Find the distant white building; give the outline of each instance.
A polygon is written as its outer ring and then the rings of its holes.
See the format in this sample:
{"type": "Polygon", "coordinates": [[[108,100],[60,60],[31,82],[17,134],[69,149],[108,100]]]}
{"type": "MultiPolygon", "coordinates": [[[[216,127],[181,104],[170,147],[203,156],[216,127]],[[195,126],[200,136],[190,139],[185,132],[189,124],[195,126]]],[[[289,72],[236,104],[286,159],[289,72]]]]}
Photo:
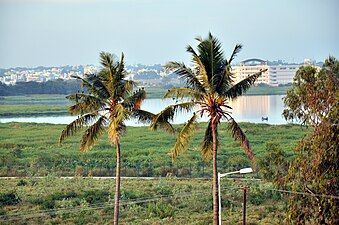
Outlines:
{"type": "Polygon", "coordinates": [[[293,79],[297,71],[302,64],[285,64],[269,63],[268,61],[252,58],[254,59],[248,59],[243,61],[238,65],[232,67],[232,71],[235,77],[235,81],[236,83],[255,73],[260,72],[258,71],[267,69],[267,71],[263,73],[257,80],[254,84],[266,84],[271,86],[275,86],[289,84],[293,82],[293,79]]]}
{"type": "Polygon", "coordinates": [[[93,74],[97,72],[98,72],[98,68],[93,65],[85,65],[84,68],[84,74],[93,74]]]}

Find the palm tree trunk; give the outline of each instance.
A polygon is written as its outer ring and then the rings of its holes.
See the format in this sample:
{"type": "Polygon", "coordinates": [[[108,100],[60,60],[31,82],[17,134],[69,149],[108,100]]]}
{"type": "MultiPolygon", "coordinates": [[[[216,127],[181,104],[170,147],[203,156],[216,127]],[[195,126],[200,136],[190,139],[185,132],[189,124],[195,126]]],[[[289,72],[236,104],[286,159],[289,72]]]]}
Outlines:
{"type": "Polygon", "coordinates": [[[217,142],[216,131],[217,127],[215,122],[212,119],[211,127],[212,131],[213,145],[213,225],[219,225],[219,201],[218,186],[218,182],[217,159],[217,142]]]}
{"type": "Polygon", "coordinates": [[[118,225],[119,219],[119,210],[120,192],[120,166],[121,168],[120,162],[121,158],[120,147],[120,143],[118,140],[116,148],[116,178],[115,193],[115,197],[114,214],[114,225],[118,225]]]}

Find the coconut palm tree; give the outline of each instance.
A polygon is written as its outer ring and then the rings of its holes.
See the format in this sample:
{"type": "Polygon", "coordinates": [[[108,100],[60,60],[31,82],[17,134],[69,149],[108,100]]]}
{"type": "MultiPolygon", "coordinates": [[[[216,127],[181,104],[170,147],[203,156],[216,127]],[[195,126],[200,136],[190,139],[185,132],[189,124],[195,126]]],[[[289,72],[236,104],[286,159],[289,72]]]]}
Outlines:
{"type": "Polygon", "coordinates": [[[69,107],[69,112],[73,115],[78,115],[78,118],[66,126],[59,139],[60,143],[64,141],[66,137],[70,136],[81,130],[81,128],[85,127],[84,133],[81,139],[80,146],[80,151],[86,151],[90,149],[104,132],[107,131],[110,143],[116,147],[116,174],[115,197],[114,224],[118,224],[119,212],[120,184],[120,174],[121,158],[120,139],[126,129],[125,121],[131,118],[136,118],[143,122],[150,122],[153,114],[140,109],[141,103],[146,98],[146,93],[144,89],[139,89],[133,92],[134,82],[130,80],[126,80],[127,73],[125,69],[123,52],[119,61],[109,53],[102,52],[100,55],[101,70],[96,74],[85,75],[84,78],[77,76],[73,76],[82,82],[83,87],[86,89],[86,93],[75,93],[66,97],[75,103],[69,107]]]}
{"type": "MultiPolygon", "coordinates": [[[[231,72],[231,64],[233,60],[242,48],[242,45],[236,45],[229,59],[225,58],[219,41],[210,33],[206,39],[196,38],[198,42],[197,51],[190,46],[187,47],[187,51],[191,54],[194,67],[189,69],[184,63],[174,62],[170,62],[165,66],[168,70],[173,71],[186,80],[186,87],[169,89],[164,97],[176,98],[179,103],[167,107],[154,117],[151,128],[156,129],[164,121],[172,121],[176,113],[180,111],[189,112],[193,111],[193,115],[183,127],[177,136],[175,144],[170,153],[173,159],[174,159],[181,153],[188,149],[189,141],[196,130],[196,122],[199,116],[207,116],[209,120],[201,147],[201,151],[204,158],[208,158],[212,157],[213,161],[213,224],[219,224],[219,218],[218,186],[217,171],[217,151],[219,143],[218,136],[218,127],[223,119],[228,122],[227,125],[234,139],[239,141],[249,159],[253,160],[254,156],[248,140],[240,127],[233,118],[231,114],[232,109],[229,105],[229,101],[236,98],[244,93],[255,81],[260,76],[263,71],[249,76],[245,79],[237,83],[233,83],[233,76],[231,72]]],[[[174,133],[173,127],[168,127],[170,132],[174,133]]]]}

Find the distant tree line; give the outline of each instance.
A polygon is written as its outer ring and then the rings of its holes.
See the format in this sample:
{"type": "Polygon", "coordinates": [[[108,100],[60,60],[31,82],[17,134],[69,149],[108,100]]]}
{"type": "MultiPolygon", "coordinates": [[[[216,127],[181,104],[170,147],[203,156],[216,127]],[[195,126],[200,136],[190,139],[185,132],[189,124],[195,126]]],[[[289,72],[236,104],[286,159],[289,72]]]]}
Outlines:
{"type": "Polygon", "coordinates": [[[24,95],[29,94],[68,94],[77,92],[81,90],[81,85],[79,81],[75,80],[64,80],[58,79],[56,80],[44,82],[37,82],[33,81],[27,82],[19,82],[14,85],[7,85],[0,82],[0,96],[24,95]]]}

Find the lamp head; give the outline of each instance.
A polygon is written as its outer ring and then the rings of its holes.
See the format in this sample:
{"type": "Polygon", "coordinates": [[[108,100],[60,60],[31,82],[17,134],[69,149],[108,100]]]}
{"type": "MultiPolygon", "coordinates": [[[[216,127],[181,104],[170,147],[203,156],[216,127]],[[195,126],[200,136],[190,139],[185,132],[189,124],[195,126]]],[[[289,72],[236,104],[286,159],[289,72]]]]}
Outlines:
{"type": "Polygon", "coordinates": [[[251,173],[253,172],[252,168],[242,168],[244,169],[240,169],[239,172],[240,174],[251,173]]]}

